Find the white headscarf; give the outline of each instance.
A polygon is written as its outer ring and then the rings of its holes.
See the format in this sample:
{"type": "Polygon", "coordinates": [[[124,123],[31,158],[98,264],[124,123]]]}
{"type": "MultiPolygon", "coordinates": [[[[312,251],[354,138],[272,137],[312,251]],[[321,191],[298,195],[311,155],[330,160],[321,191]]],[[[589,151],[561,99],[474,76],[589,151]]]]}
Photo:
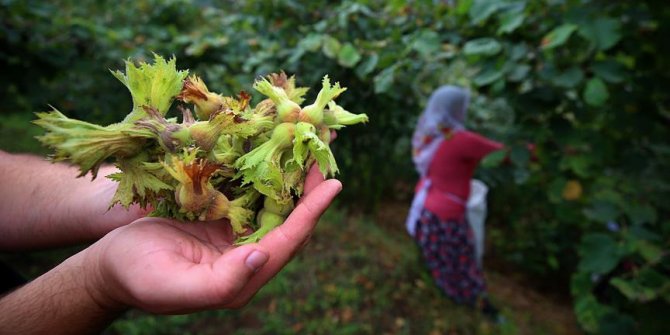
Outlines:
{"type": "Polygon", "coordinates": [[[429,167],[437,150],[444,139],[442,129],[449,128],[454,131],[465,129],[466,114],[469,102],[469,92],[465,89],[455,86],[446,85],[439,88],[432,93],[427,105],[417,124],[412,140],[412,155],[415,166],[423,181],[413,200],[406,223],[406,228],[411,236],[415,235],[416,224],[419,219],[432,180],[426,177],[429,167]]]}
{"type": "Polygon", "coordinates": [[[447,85],[439,88],[432,93],[430,97],[427,105],[418,122],[412,139],[413,159],[416,168],[419,174],[424,177],[431,162],[435,152],[439,146],[439,142],[444,138],[442,131],[443,128],[449,128],[455,131],[461,130],[465,128],[466,114],[469,102],[469,92],[465,89],[455,86],[447,85]]]}

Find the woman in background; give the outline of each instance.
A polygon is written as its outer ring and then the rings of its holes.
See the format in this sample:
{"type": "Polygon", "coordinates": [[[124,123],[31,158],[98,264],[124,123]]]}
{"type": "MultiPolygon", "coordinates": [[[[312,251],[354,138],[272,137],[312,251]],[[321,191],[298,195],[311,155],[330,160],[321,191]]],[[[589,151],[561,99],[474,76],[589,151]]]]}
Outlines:
{"type": "Polygon", "coordinates": [[[420,177],[406,224],[408,231],[419,245],[424,260],[436,283],[443,292],[457,303],[472,306],[495,319],[498,313],[487,298],[485,282],[482,271],[475,257],[474,239],[472,230],[466,219],[466,205],[470,192],[470,183],[476,168],[481,159],[491,152],[502,149],[503,145],[465,129],[466,114],[469,102],[469,91],[455,86],[442,86],[433,92],[424,111],[419,120],[413,136],[413,160],[420,177]]]}

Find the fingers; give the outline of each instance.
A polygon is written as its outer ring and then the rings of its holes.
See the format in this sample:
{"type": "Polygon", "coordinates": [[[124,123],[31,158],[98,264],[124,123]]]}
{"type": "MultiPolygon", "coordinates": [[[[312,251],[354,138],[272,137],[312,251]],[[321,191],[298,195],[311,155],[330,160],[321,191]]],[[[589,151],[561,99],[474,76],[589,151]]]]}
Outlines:
{"type": "Polygon", "coordinates": [[[249,283],[243,290],[233,304],[228,307],[242,307],[257,292],[260,287],[277,274],[292,257],[296,251],[300,249],[312,232],[319,218],[342,188],[341,184],[338,180],[332,179],[321,183],[305,196],[283,224],[273,230],[258,243],[271,252],[269,261],[259,272],[255,274],[249,283]]]}
{"type": "Polygon", "coordinates": [[[306,177],[304,187],[304,194],[305,196],[310,193],[313,189],[324,181],[324,177],[321,173],[319,169],[317,164],[312,164],[306,177]]]}
{"type": "Polygon", "coordinates": [[[213,265],[212,269],[214,273],[219,279],[222,289],[219,293],[220,295],[220,303],[226,303],[231,301],[248,282],[252,275],[261,269],[269,261],[269,254],[264,247],[257,244],[249,244],[232,249],[221,256],[213,265]]]}

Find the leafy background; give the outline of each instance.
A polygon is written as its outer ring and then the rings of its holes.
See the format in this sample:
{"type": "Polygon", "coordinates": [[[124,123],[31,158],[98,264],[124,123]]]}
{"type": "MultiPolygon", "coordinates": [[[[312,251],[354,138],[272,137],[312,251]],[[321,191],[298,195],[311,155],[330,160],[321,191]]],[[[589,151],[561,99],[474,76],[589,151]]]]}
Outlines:
{"type": "MultiPolygon", "coordinates": [[[[122,68],[123,59],[148,59],[152,52],[177,56],[179,66],[201,75],[213,90],[229,94],[250,89],[254,77],[281,69],[296,74],[301,85],[315,88],[325,73],[350,88],[339,100],[349,111],[370,115],[369,125],[344,128],[334,146],[345,188],[337,207],[324,222],[323,234],[343,237],[342,246],[327,244],[328,257],[316,261],[302,256],[262,293],[252,311],[271,308],[274,295],[288,294],[278,286],[296,283],[316,292],[300,308],[283,299],[274,312],[253,316],[266,327],[253,333],[273,333],[307,319],[294,333],[417,333],[558,332],[543,326],[533,326],[513,314],[514,322],[499,329],[489,329],[466,311],[447,305],[425,307],[417,302],[416,286],[396,291],[408,306],[454,314],[445,320],[426,311],[427,327],[420,326],[421,317],[401,316],[364,304],[365,298],[388,299],[385,289],[412,282],[428,283],[401,228],[416,177],[409,158],[410,134],[431,90],[445,83],[464,85],[473,92],[468,126],[507,145],[507,153],[489,155],[476,175],[490,186],[486,264],[508,277],[523,277],[534,289],[569,300],[581,332],[599,334],[668,334],[670,325],[664,318],[670,311],[669,257],[670,229],[667,171],[670,167],[670,96],[669,7],[661,1],[550,0],[372,1],[268,1],[227,2],[174,0],[98,1],[0,1],[0,97],[0,149],[45,154],[32,137],[40,132],[29,123],[35,112],[45,110],[50,103],[70,116],[106,125],[121,119],[131,105],[127,92],[106,70],[122,68]],[[348,276],[373,276],[374,290],[366,291],[365,284],[330,281],[327,275],[308,285],[297,267],[307,267],[316,278],[330,262],[349,264],[348,276]],[[372,261],[386,262],[403,248],[394,268],[364,267],[372,261]],[[537,159],[532,161],[526,143],[537,145],[537,159]],[[399,239],[398,245],[381,243],[385,239],[399,239]]],[[[207,319],[245,320],[245,311],[167,318],[131,315],[112,326],[119,333],[171,333],[176,327],[205,334],[207,319]]],[[[422,300],[443,305],[433,289],[422,300]]]]}

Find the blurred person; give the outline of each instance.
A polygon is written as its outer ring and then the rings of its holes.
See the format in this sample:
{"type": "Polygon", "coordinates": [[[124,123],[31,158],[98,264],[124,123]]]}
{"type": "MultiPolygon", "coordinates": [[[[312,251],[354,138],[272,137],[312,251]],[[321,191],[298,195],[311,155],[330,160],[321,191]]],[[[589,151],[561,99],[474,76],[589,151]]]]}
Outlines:
{"type": "Polygon", "coordinates": [[[422,257],[438,287],[456,303],[472,306],[498,322],[498,311],[489,300],[482,268],[477,260],[473,232],[466,216],[466,206],[471,190],[471,179],[479,163],[487,154],[504,148],[502,144],[488,139],[476,133],[466,130],[465,123],[469,100],[469,91],[455,86],[442,86],[432,93],[415,129],[412,140],[413,160],[420,177],[415,190],[415,194],[406,223],[407,230],[420,248],[422,257]]]}
{"type": "MultiPolygon", "coordinates": [[[[96,241],[91,245],[27,284],[0,293],[0,334],[86,334],[98,332],[127,310],[133,308],[160,314],[180,314],[209,309],[238,308],[245,305],[265,283],[278,273],[306,242],[321,215],[342,187],[338,180],[324,180],[317,167],[312,167],[306,179],[304,195],[284,223],[270,232],[258,243],[239,246],[233,245],[234,235],[227,221],[183,223],[165,218],[145,217],[146,211],[134,206],[127,210],[117,207],[107,210],[118,184],[106,178],[98,178],[92,181],[79,177],[76,168],[61,164],[51,164],[35,156],[0,153],[0,251],[17,251],[96,241]]],[[[105,175],[115,170],[111,167],[105,167],[100,171],[105,175]]],[[[3,283],[14,286],[20,282],[14,278],[3,283]]]]}

